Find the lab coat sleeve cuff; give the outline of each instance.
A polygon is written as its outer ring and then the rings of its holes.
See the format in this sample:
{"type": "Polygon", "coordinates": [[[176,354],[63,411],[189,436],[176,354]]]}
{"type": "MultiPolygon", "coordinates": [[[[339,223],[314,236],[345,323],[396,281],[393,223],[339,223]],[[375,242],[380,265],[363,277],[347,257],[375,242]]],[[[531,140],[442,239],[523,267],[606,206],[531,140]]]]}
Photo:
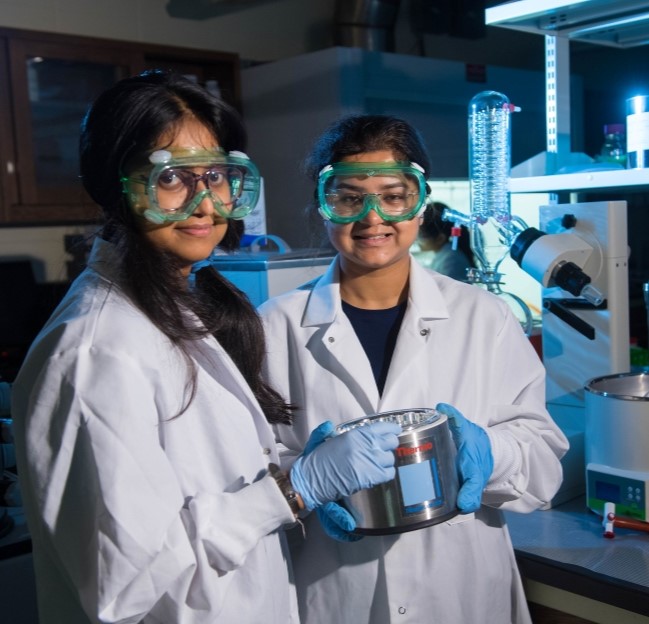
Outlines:
{"type": "Polygon", "coordinates": [[[197,531],[211,565],[218,570],[229,571],[242,565],[247,555],[262,538],[283,526],[295,523],[295,517],[275,481],[269,474],[259,480],[242,488],[236,492],[216,495],[202,493],[191,499],[188,504],[188,509],[194,520],[197,531]]]}
{"type": "Polygon", "coordinates": [[[507,431],[498,431],[486,430],[491,444],[492,455],[494,462],[494,467],[491,476],[487,485],[487,489],[496,489],[507,483],[511,482],[521,471],[523,463],[520,447],[514,437],[507,431]]]}

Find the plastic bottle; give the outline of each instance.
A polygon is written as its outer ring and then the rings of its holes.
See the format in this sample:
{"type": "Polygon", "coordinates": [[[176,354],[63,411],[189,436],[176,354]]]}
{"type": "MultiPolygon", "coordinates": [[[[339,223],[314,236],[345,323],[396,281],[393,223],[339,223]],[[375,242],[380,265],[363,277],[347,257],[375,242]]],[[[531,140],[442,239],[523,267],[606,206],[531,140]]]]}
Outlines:
{"type": "Polygon", "coordinates": [[[603,126],[604,137],[604,141],[599,154],[596,156],[596,160],[600,162],[615,163],[625,167],[627,158],[626,147],[625,128],[625,124],[608,124],[603,126]]]}
{"type": "Polygon", "coordinates": [[[626,100],[627,115],[626,119],[627,135],[627,142],[626,146],[627,156],[627,168],[645,168],[649,167],[649,96],[645,95],[638,95],[626,100]]]}

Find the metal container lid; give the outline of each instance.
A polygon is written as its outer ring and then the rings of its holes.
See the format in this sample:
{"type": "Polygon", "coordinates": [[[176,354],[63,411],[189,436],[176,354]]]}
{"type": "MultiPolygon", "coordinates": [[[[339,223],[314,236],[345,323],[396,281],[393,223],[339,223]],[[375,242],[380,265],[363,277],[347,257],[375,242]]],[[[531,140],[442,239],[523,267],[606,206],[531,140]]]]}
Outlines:
{"type": "Polygon", "coordinates": [[[649,373],[641,372],[639,373],[626,373],[603,376],[590,380],[585,387],[585,390],[596,395],[624,400],[645,401],[649,401],[649,373]]]}
{"type": "Polygon", "coordinates": [[[355,419],[341,424],[336,427],[336,434],[340,434],[355,428],[377,422],[394,422],[402,427],[403,432],[411,431],[422,427],[431,425],[442,418],[443,414],[432,408],[410,408],[406,409],[384,412],[355,419]]]}

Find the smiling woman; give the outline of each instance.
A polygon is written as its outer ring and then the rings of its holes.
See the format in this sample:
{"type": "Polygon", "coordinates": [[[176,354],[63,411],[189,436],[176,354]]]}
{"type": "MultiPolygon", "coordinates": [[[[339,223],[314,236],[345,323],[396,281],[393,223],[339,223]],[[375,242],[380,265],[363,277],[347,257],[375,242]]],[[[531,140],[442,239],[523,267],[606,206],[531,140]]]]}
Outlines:
{"type": "MultiPolygon", "coordinates": [[[[383,115],[359,115],[339,119],[315,142],[306,169],[317,190],[317,206],[330,240],[338,253],[325,275],[301,287],[265,302],[260,308],[267,332],[266,377],[286,399],[300,406],[290,427],[280,423],[275,426],[285,464],[313,444],[310,431],[328,418],[336,425],[382,413],[434,407],[447,417],[456,448],[460,488],[450,505],[452,518],[405,534],[362,537],[363,525],[340,504],[331,503],[305,518],[306,539],[292,550],[301,623],[342,622],[382,623],[435,621],[527,624],[531,621],[502,510],[532,511],[551,499],[561,483],[560,458],[567,449],[566,439],[545,410],[544,369],[506,303],[490,293],[420,266],[410,254],[429,197],[425,181],[432,167],[418,131],[404,120],[383,115]]],[[[411,506],[424,509],[439,503],[421,486],[411,506]]]]}
{"type": "MultiPolygon", "coordinates": [[[[419,225],[418,215],[425,209],[425,179],[418,164],[397,164],[400,155],[391,150],[378,150],[347,156],[333,169],[340,172],[335,176],[333,185],[341,185],[345,192],[338,192],[336,196],[349,197],[350,190],[355,191],[352,196],[363,198],[354,204],[364,207],[352,215],[340,219],[340,211],[328,217],[332,211],[324,209],[321,204],[320,211],[326,219],[326,225],[331,243],[339,253],[341,266],[346,275],[359,277],[369,270],[376,276],[375,271],[388,271],[396,277],[397,272],[406,280],[409,268],[409,248],[416,241],[419,225]],[[400,171],[401,180],[395,176],[395,171],[400,171]]],[[[366,294],[345,285],[345,302],[364,308],[367,304],[366,294]]],[[[379,303],[393,307],[399,303],[400,293],[394,292],[392,299],[379,303]]],[[[323,171],[320,175],[319,189],[328,184],[328,180],[321,180],[327,174],[323,171]]],[[[333,195],[322,192],[321,197],[333,195]]],[[[380,294],[376,290],[372,297],[380,294]]]]}
{"type": "Polygon", "coordinates": [[[259,174],[245,154],[245,131],[235,111],[193,82],[166,72],[149,72],[117,83],[97,99],[86,116],[81,134],[81,169],[84,186],[105,213],[105,224],[94,243],[89,261],[35,341],[12,387],[16,453],[26,515],[32,537],[41,624],[136,623],[146,624],[297,623],[296,603],[288,572],[282,526],[295,524],[297,513],[309,505],[321,505],[392,478],[397,425],[379,428],[362,435],[350,432],[314,450],[300,462],[299,487],[275,466],[279,461],[271,423],[290,423],[293,409],[261,376],[264,342],[262,323],[249,300],[211,265],[199,268],[217,245],[228,251],[237,248],[242,231],[240,219],[253,208],[259,189],[259,174]]]}
{"type": "Polygon", "coordinates": [[[171,73],[151,72],[119,82],[96,100],[83,123],[80,155],[83,184],[103,210],[106,222],[92,249],[88,264],[36,339],[13,386],[16,446],[26,514],[32,535],[41,622],[79,624],[91,621],[193,622],[242,621],[290,622],[293,603],[277,527],[293,521],[293,514],[272,477],[261,478],[275,454],[269,422],[290,420],[290,407],[260,378],[262,327],[250,302],[212,269],[201,270],[192,287],[188,278],[193,263],[207,258],[217,244],[233,250],[242,231],[233,218],[249,213],[255,196],[239,192],[247,175],[258,183],[256,168],[245,157],[245,132],[235,111],[196,85],[171,73]],[[246,591],[246,579],[270,568],[275,572],[254,604],[236,598],[246,591]],[[180,198],[171,204],[167,201],[173,192],[180,198]],[[245,534],[235,545],[230,536],[245,534]],[[248,497],[256,500],[252,514],[248,497]]]}

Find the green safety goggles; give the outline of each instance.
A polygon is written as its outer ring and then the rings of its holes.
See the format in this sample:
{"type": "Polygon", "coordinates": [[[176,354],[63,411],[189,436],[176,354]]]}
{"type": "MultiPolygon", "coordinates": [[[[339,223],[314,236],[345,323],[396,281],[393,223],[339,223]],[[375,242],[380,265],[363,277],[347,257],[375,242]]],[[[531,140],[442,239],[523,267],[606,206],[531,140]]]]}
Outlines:
{"type": "Polygon", "coordinates": [[[215,210],[222,217],[229,219],[242,219],[252,211],[259,199],[261,179],[257,167],[244,153],[232,151],[227,153],[219,147],[210,149],[156,150],[147,158],[152,168],[137,169],[129,175],[121,177],[120,181],[132,207],[150,221],[159,224],[169,221],[178,221],[186,219],[192,215],[200,203],[207,197],[212,201],[215,210]],[[134,184],[144,186],[144,192],[139,188],[134,188],[134,184]],[[203,183],[201,190],[197,190],[199,183],[203,183]]]}
{"type": "Polygon", "coordinates": [[[319,211],[323,218],[339,225],[361,220],[373,209],[383,220],[397,222],[411,219],[421,213],[426,207],[427,189],[423,169],[415,163],[396,163],[338,162],[323,168],[318,177],[318,192],[319,211]],[[367,193],[364,184],[369,179],[378,182],[372,186],[381,192],[367,193]]]}

